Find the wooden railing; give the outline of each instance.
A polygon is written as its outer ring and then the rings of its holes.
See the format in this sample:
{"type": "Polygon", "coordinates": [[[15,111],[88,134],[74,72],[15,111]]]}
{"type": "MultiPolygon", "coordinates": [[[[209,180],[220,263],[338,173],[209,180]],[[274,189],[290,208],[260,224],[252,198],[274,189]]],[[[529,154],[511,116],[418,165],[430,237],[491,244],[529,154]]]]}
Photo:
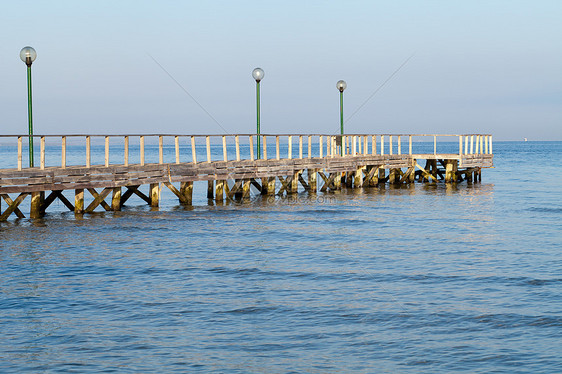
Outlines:
{"type": "MultiPolygon", "coordinates": [[[[160,164],[167,163],[255,160],[257,154],[255,147],[257,136],[253,134],[216,135],[137,134],[136,135],[34,135],[33,139],[39,139],[40,169],[45,169],[47,154],[47,139],[51,155],[54,149],[60,147],[60,164],[56,162],[50,166],[65,168],[69,165],[67,155],[70,147],[76,153],[76,147],[85,149],[85,160],[72,166],[92,167],[92,146],[103,146],[104,163],[98,165],[129,165],[131,161],[131,149],[138,151],[138,161],[130,164],[146,165],[147,147],[158,147],[158,159],[153,161],[160,164]],[[121,147],[123,155],[122,162],[110,162],[110,150],[115,151],[115,147],[121,147]],[[173,139],[174,158],[169,156],[167,151],[171,149],[170,139],[173,139]],[[135,139],[135,145],[131,145],[131,139],[135,139]],[[189,156],[189,160],[184,159],[189,156]]],[[[261,134],[260,138],[262,148],[261,159],[282,159],[324,157],[353,157],[361,155],[388,155],[451,154],[455,155],[492,154],[492,135],[488,134],[445,135],[435,134],[347,134],[343,135],[311,134],[261,134]],[[453,145],[458,137],[458,149],[453,145]],[[448,152],[443,152],[442,148],[447,148],[448,152]],[[341,145],[345,146],[342,153],[341,145]],[[432,141],[433,148],[429,149],[432,141]],[[438,154],[438,142],[440,147],[438,154]],[[407,151],[402,148],[408,147],[407,151]]],[[[11,146],[4,139],[17,139],[17,170],[24,169],[24,139],[29,135],[0,135],[0,149],[11,146]]]]}

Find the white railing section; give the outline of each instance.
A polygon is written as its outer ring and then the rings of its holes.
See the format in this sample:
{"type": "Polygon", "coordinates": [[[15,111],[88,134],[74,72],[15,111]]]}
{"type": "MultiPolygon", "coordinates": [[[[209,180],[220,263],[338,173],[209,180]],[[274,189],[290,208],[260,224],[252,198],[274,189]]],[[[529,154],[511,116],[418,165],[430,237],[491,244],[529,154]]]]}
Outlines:
{"type": "MultiPolygon", "coordinates": [[[[39,169],[50,167],[84,166],[88,168],[93,166],[128,165],[144,165],[150,163],[199,163],[203,162],[257,160],[257,134],[219,135],[208,135],[138,134],[136,135],[33,135],[34,143],[39,142],[39,169]]],[[[443,135],[435,134],[351,134],[342,135],[312,134],[261,134],[261,159],[287,159],[353,157],[368,155],[452,155],[461,157],[467,155],[492,154],[492,134],[443,135]],[[454,139],[458,137],[458,149],[454,139]]],[[[27,144],[28,135],[0,135],[0,152],[9,158],[12,153],[13,141],[17,141],[17,170],[27,168],[24,164],[24,158],[29,152],[27,144]]],[[[2,163],[0,169],[6,169],[2,163]]]]}

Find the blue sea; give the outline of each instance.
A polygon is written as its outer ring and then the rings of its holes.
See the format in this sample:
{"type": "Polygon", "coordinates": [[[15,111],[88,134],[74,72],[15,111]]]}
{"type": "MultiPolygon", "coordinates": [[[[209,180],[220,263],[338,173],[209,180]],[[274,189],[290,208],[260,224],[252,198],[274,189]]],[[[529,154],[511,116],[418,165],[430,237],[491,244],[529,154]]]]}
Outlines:
{"type": "Polygon", "coordinates": [[[0,373],[160,373],[562,373],[562,186],[562,142],[494,142],[495,168],[483,170],[481,183],[452,186],[424,184],[398,188],[388,186],[291,197],[262,198],[257,195],[242,203],[217,205],[207,202],[204,185],[195,187],[193,207],[181,207],[170,193],[163,194],[161,208],[152,209],[133,199],[122,212],[102,212],[78,218],[56,203],[43,219],[11,219],[0,224],[0,373]]]}

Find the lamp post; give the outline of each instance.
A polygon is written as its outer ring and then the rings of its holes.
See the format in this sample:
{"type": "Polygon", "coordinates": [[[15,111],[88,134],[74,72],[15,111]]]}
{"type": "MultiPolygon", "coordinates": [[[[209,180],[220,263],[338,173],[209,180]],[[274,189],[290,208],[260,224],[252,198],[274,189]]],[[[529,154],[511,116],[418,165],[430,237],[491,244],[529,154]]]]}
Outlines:
{"type": "Polygon", "coordinates": [[[33,132],[32,109],[32,96],[31,73],[31,66],[37,56],[36,50],[29,46],[25,46],[20,52],[20,57],[23,62],[27,65],[27,81],[28,103],[29,142],[29,163],[30,167],[34,167],[33,138],[33,132]]]}
{"type": "Polygon", "coordinates": [[[261,159],[260,133],[260,82],[264,76],[264,71],[259,67],[252,70],[252,76],[256,82],[256,97],[257,119],[257,159],[261,159]]]}
{"type": "Polygon", "coordinates": [[[344,128],[343,105],[343,93],[347,86],[346,82],[343,80],[339,80],[336,85],[336,86],[340,93],[340,126],[342,138],[341,139],[341,156],[345,155],[344,154],[344,144],[343,140],[344,128]]]}

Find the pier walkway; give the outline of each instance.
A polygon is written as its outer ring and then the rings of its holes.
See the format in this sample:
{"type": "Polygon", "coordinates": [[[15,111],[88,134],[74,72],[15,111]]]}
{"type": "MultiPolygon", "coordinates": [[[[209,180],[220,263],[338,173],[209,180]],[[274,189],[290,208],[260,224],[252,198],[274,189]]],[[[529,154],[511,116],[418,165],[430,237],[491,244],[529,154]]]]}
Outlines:
{"type": "Polygon", "coordinates": [[[169,188],[183,205],[192,205],[193,183],[197,181],[207,181],[206,197],[218,201],[248,199],[252,188],[259,194],[292,194],[303,190],[313,193],[349,188],[376,186],[383,183],[397,184],[408,183],[469,183],[481,181],[481,169],[493,167],[492,136],[488,134],[448,135],[426,134],[347,134],[343,136],[322,134],[260,135],[259,140],[255,134],[210,135],[34,135],[33,140],[40,157],[34,167],[26,167],[29,150],[26,145],[29,139],[27,135],[0,135],[0,150],[2,157],[0,167],[0,197],[6,205],[0,205],[0,221],[6,220],[13,214],[20,218],[26,217],[18,207],[30,195],[30,218],[39,218],[57,198],[70,210],[77,214],[90,213],[96,210],[118,211],[133,195],[153,206],[158,206],[162,187],[169,188]],[[74,191],[73,198],[63,195],[66,190],[74,191]],[[260,144],[260,159],[257,156],[256,144],[260,144]],[[86,206],[85,191],[91,195],[86,206]],[[140,190],[145,184],[149,190],[145,193],[140,190]]]}

